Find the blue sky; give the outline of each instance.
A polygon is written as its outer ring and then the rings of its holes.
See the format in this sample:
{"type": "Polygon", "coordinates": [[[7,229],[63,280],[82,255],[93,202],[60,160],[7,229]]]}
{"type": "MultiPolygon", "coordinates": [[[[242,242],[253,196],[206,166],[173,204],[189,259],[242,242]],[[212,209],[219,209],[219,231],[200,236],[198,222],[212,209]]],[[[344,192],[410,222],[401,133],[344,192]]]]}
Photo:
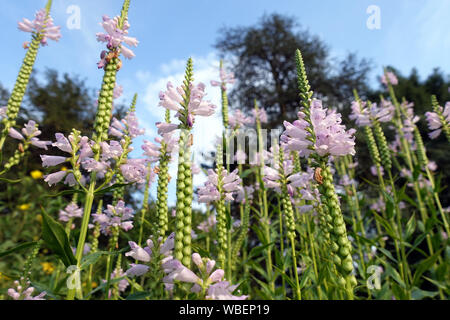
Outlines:
{"type": "MultiPolygon", "coordinates": [[[[295,0],[236,0],[216,1],[210,0],[172,1],[132,0],[129,14],[130,36],[137,37],[141,44],[135,49],[136,58],[124,61],[117,80],[124,88],[123,102],[128,103],[135,92],[139,93],[138,115],[147,132],[146,140],[155,137],[154,122],[161,120],[163,112],[157,105],[159,92],[168,80],[180,83],[185,62],[190,55],[194,58],[196,80],[207,83],[216,78],[218,63],[213,45],[218,36],[218,31],[222,26],[253,25],[263,14],[276,12],[296,17],[301,24],[326,42],[330,46],[332,56],[341,57],[349,52],[356,52],[359,56],[372,59],[375,64],[375,71],[371,76],[375,85],[376,76],[380,74],[384,65],[393,65],[403,73],[407,73],[415,66],[422,77],[428,75],[434,67],[439,67],[448,75],[450,67],[450,32],[450,1],[446,0],[382,0],[329,0],[317,1],[295,0]],[[380,7],[381,26],[380,30],[369,30],[365,24],[369,16],[365,11],[371,4],[380,7]]],[[[62,26],[62,39],[57,43],[51,41],[49,46],[40,49],[35,67],[42,72],[48,67],[56,69],[61,73],[78,74],[90,87],[99,88],[103,70],[97,70],[96,65],[103,46],[95,41],[95,33],[102,31],[99,23],[103,14],[115,15],[120,12],[122,0],[54,0],[51,12],[56,24],[62,26]],[[66,11],[70,5],[78,5],[81,15],[81,28],[69,30],[66,25],[69,15],[66,11]]],[[[0,24],[3,49],[0,53],[2,74],[0,80],[3,85],[11,89],[25,53],[22,47],[23,42],[29,40],[29,34],[17,30],[17,22],[24,17],[32,19],[36,10],[44,6],[45,0],[23,0],[17,1],[1,0],[0,24]]],[[[219,132],[220,121],[219,116],[198,122],[194,137],[198,152],[205,151],[214,144],[214,135],[219,132]]],[[[208,88],[208,96],[215,104],[220,104],[218,88],[208,88]]],[[[202,182],[199,176],[195,184],[202,182]]],[[[136,143],[137,150],[142,139],[136,143]]]]}

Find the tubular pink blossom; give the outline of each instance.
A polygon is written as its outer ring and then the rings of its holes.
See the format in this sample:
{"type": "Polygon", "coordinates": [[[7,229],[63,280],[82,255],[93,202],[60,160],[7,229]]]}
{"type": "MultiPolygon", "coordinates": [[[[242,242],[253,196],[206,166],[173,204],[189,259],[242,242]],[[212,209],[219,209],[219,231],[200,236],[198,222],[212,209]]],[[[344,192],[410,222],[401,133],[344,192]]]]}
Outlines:
{"type": "Polygon", "coordinates": [[[18,131],[13,128],[10,128],[9,131],[9,135],[13,138],[19,140],[24,140],[24,138],[18,131]]]}
{"type": "Polygon", "coordinates": [[[66,157],[56,156],[40,155],[42,162],[42,166],[45,167],[49,167],[58,165],[67,161],[67,159],[66,157]]]}
{"type": "Polygon", "coordinates": [[[60,171],[53,173],[45,176],[45,177],[44,181],[48,183],[49,185],[50,186],[55,185],[59,182],[66,176],[67,172],[65,171],[60,171]]]}

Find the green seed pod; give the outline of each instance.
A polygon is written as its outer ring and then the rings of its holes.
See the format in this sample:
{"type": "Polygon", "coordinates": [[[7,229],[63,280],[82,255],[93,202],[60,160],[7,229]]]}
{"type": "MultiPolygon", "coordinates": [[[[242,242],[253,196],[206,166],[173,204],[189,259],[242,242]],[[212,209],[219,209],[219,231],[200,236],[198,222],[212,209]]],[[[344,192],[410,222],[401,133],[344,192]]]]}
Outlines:
{"type": "Polygon", "coordinates": [[[278,148],[278,174],[280,177],[280,182],[282,191],[281,198],[286,221],[288,227],[287,234],[288,238],[293,239],[295,238],[296,225],[294,212],[291,200],[290,199],[287,187],[287,179],[285,174],[283,165],[284,161],[284,153],[282,148],[278,148]]]}
{"type": "Polygon", "coordinates": [[[385,136],[380,123],[376,120],[375,120],[371,123],[373,123],[374,132],[381,158],[381,163],[385,169],[390,170],[392,166],[391,156],[389,147],[385,136]]]}
{"type": "Polygon", "coordinates": [[[378,148],[376,144],[372,129],[368,126],[364,126],[364,132],[370,156],[371,156],[373,162],[376,166],[380,166],[381,162],[381,159],[379,153],[378,148]]]}
{"type": "Polygon", "coordinates": [[[182,262],[185,266],[189,267],[191,262],[191,231],[192,209],[193,191],[191,165],[190,134],[191,128],[188,124],[188,107],[190,100],[190,85],[193,80],[193,68],[192,59],[190,58],[187,63],[185,74],[184,87],[184,100],[182,104],[184,110],[181,112],[182,116],[180,120],[182,123],[182,128],[179,139],[179,148],[177,186],[176,221],[176,227],[175,244],[175,257],[182,262]],[[179,227],[183,224],[183,228],[179,227]]]}
{"type": "Polygon", "coordinates": [[[332,221],[330,226],[322,226],[325,232],[330,232],[330,237],[331,241],[330,246],[330,251],[333,252],[332,259],[338,271],[344,279],[344,286],[345,284],[345,278],[353,271],[353,262],[351,254],[351,247],[347,237],[346,228],[341,211],[338,198],[333,185],[333,179],[330,168],[324,160],[321,165],[323,182],[319,187],[320,195],[327,195],[321,198],[324,205],[324,214],[328,215],[333,212],[336,216],[332,221]]]}
{"type": "Polygon", "coordinates": [[[417,146],[416,150],[419,163],[422,168],[426,168],[428,165],[428,158],[426,154],[426,150],[420,133],[417,127],[418,126],[414,126],[414,138],[417,146]]]}
{"type": "Polygon", "coordinates": [[[24,269],[23,270],[21,280],[22,278],[24,282],[27,282],[29,279],[31,267],[43,243],[43,240],[39,240],[35,245],[33,248],[32,252],[28,255],[24,265],[24,269]]]}

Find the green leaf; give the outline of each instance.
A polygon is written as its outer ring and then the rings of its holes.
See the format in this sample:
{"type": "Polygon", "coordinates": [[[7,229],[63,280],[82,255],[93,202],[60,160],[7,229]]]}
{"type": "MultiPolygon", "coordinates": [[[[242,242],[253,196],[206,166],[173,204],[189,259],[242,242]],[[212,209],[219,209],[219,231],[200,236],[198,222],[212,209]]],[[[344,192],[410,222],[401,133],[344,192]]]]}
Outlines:
{"type": "Polygon", "coordinates": [[[252,257],[260,255],[261,252],[265,249],[274,244],[274,242],[272,242],[268,244],[255,247],[250,250],[247,260],[251,259],[252,257]]]}
{"type": "Polygon", "coordinates": [[[81,267],[82,270],[93,264],[95,264],[103,255],[114,254],[107,251],[98,251],[87,255],[82,258],[81,267]]]}
{"type": "Polygon", "coordinates": [[[405,240],[409,239],[409,238],[414,232],[416,228],[416,223],[414,215],[411,215],[411,217],[407,223],[406,225],[405,232],[405,240]]]}
{"type": "Polygon", "coordinates": [[[195,245],[191,245],[192,251],[197,253],[201,255],[200,256],[207,258],[211,258],[211,257],[210,253],[199,246],[195,245]]]}
{"type": "Polygon", "coordinates": [[[440,250],[434,253],[434,254],[423,260],[418,264],[415,272],[413,278],[413,282],[412,280],[413,285],[418,285],[418,283],[423,273],[430,269],[436,262],[439,257],[442,250],[441,248],[440,250]]]}
{"type": "Polygon", "coordinates": [[[397,263],[398,263],[397,261],[392,255],[389,251],[381,247],[378,247],[377,249],[394,262],[397,263]]]}
{"type": "Polygon", "coordinates": [[[387,265],[386,268],[386,274],[392,275],[390,276],[404,289],[406,289],[406,286],[404,282],[401,278],[400,274],[398,273],[396,269],[395,269],[389,265],[387,265]]]}
{"type": "Polygon", "coordinates": [[[21,181],[21,179],[17,179],[15,180],[11,179],[3,178],[0,177],[0,181],[3,181],[9,183],[17,183],[21,181]]]}
{"type": "Polygon", "coordinates": [[[136,292],[126,297],[126,300],[143,300],[152,295],[151,294],[150,292],[143,291],[139,291],[141,292],[136,292]]]}
{"type": "Polygon", "coordinates": [[[102,189],[95,192],[96,195],[99,195],[104,194],[108,192],[112,191],[118,188],[123,187],[130,185],[129,183],[125,184],[126,183],[118,183],[113,185],[102,189]]]}
{"type": "Polygon", "coordinates": [[[244,170],[242,174],[240,175],[241,179],[243,179],[247,177],[247,176],[255,171],[254,168],[256,167],[252,167],[252,168],[244,170]]]}
{"type": "Polygon", "coordinates": [[[274,269],[280,273],[280,274],[291,287],[294,291],[296,289],[296,285],[294,281],[282,270],[276,266],[274,266],[274,269]]]}
{"type": "Polygon", "coordinates": [[[2,252],[0,252],[0,258],[8,255],[15,252],[28,248],[33,246],[38,242],[34,241],[33,242],[29,242],[23,243],[15,247],[2,252]]]}
{"type": "Polygon", "coordinates": [[[384,228],[390,237],[394,239],[397,239],[397,237],[391,227],[388,221],[379,215],[375,212],[373,212],[375,218],[384,228]]]}
{"type": "MultiPolygon", "coordinates": [[[[103,289],[107,286],[107,282],[105,280],[105,282],[93,290],[88,294],[84,297],[86,299],[92,295],[93,294],[103,289]]],[[[125,277],[118,277],[120,278],[111,279],[109,283],[111,285],[119,282],[125,279],[125,277]]]]}
{"type": "Polygon", "coordinates": [[[436,296],[439,292],[437,291],[428,291],[422,290],[418,288],[414,288],[412,291],[411,295],[412,299],[416,300],[420,300],[424,298],[432,298],[436,296]]]}
{"type": "Polygon", "coordinates": [[[51,217],[47,214],[45,210],[41,206],[42,212],[42,237],[45,242],[50,249],[59,257],[66,267],[76,264],[76,260],[74,256],[68,240],[67,235],[63,227],[51,217]]]}
{"type": "Polygon", "coordinates": [[[69,195],[76,193],[80,194],[85,193],[81,190],[73,189],[69,190],[65,190],[56,194],[49,194],[44,196],[47,197],[58,197],[62,196],[69,195]]]}
{"type": "MultiPolygon", "coordinates": [[[[49,297],[55,300],[60,300],[60,297],[58,296],[49,289],[46,285],[35,282],[30,282],[31,286],[33,287],[40,293],[45,291],[46,292],[46,296],[43,297],[45,298],[49,297]]],[[[33,292],[36,293],[38,292],[33,292]]]]}

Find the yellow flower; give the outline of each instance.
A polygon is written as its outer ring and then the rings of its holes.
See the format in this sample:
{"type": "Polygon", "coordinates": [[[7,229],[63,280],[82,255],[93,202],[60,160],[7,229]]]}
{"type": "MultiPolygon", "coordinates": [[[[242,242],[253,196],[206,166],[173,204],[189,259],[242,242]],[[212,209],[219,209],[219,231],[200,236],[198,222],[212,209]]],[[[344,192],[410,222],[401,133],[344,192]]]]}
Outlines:
{"type": "Polygon", "coordinates": [[[41,179],[42,179],[43,175],[43,173],[42,172],[38,170],[34,170],[33,172],[32,170],[30,174],[32,178],[36,180],[41,179]]]}
{"type": "Polygon", "coordinates": [[[36,220],[40,223],[42,222],[42,216],[43,215],[39,214],[36,216],[36,220]]]}
{"type": "Polygon", "coordinates": [[[3,280],[10,280],[10,278],[0,272],[0,281],[3,280]]]}
{"type": "Polygon", "coordinates": [[[68,170],[67,167],[63,166],[62,168],[61,166],[61,171],[67,171],[68,170]]]}
{"type": "Polygon", "coordinates": [[[21,204],[23,205],[19,205],[18,208],[19,210],[24,211],[29,210],[30,208],[30,204],[21,204]]]}
{"type": "Polygon", "coordinates": [[[41,263],[44,273],[48,275],[49,275],[53,273],[55,269],[52,263],[48,262],[43,262],[41,263]]]}
{"type": "Polygon", "coordinates": [[[98,285],[96,282],[92,282],[91,285],[94,290],[98,285]]]}

